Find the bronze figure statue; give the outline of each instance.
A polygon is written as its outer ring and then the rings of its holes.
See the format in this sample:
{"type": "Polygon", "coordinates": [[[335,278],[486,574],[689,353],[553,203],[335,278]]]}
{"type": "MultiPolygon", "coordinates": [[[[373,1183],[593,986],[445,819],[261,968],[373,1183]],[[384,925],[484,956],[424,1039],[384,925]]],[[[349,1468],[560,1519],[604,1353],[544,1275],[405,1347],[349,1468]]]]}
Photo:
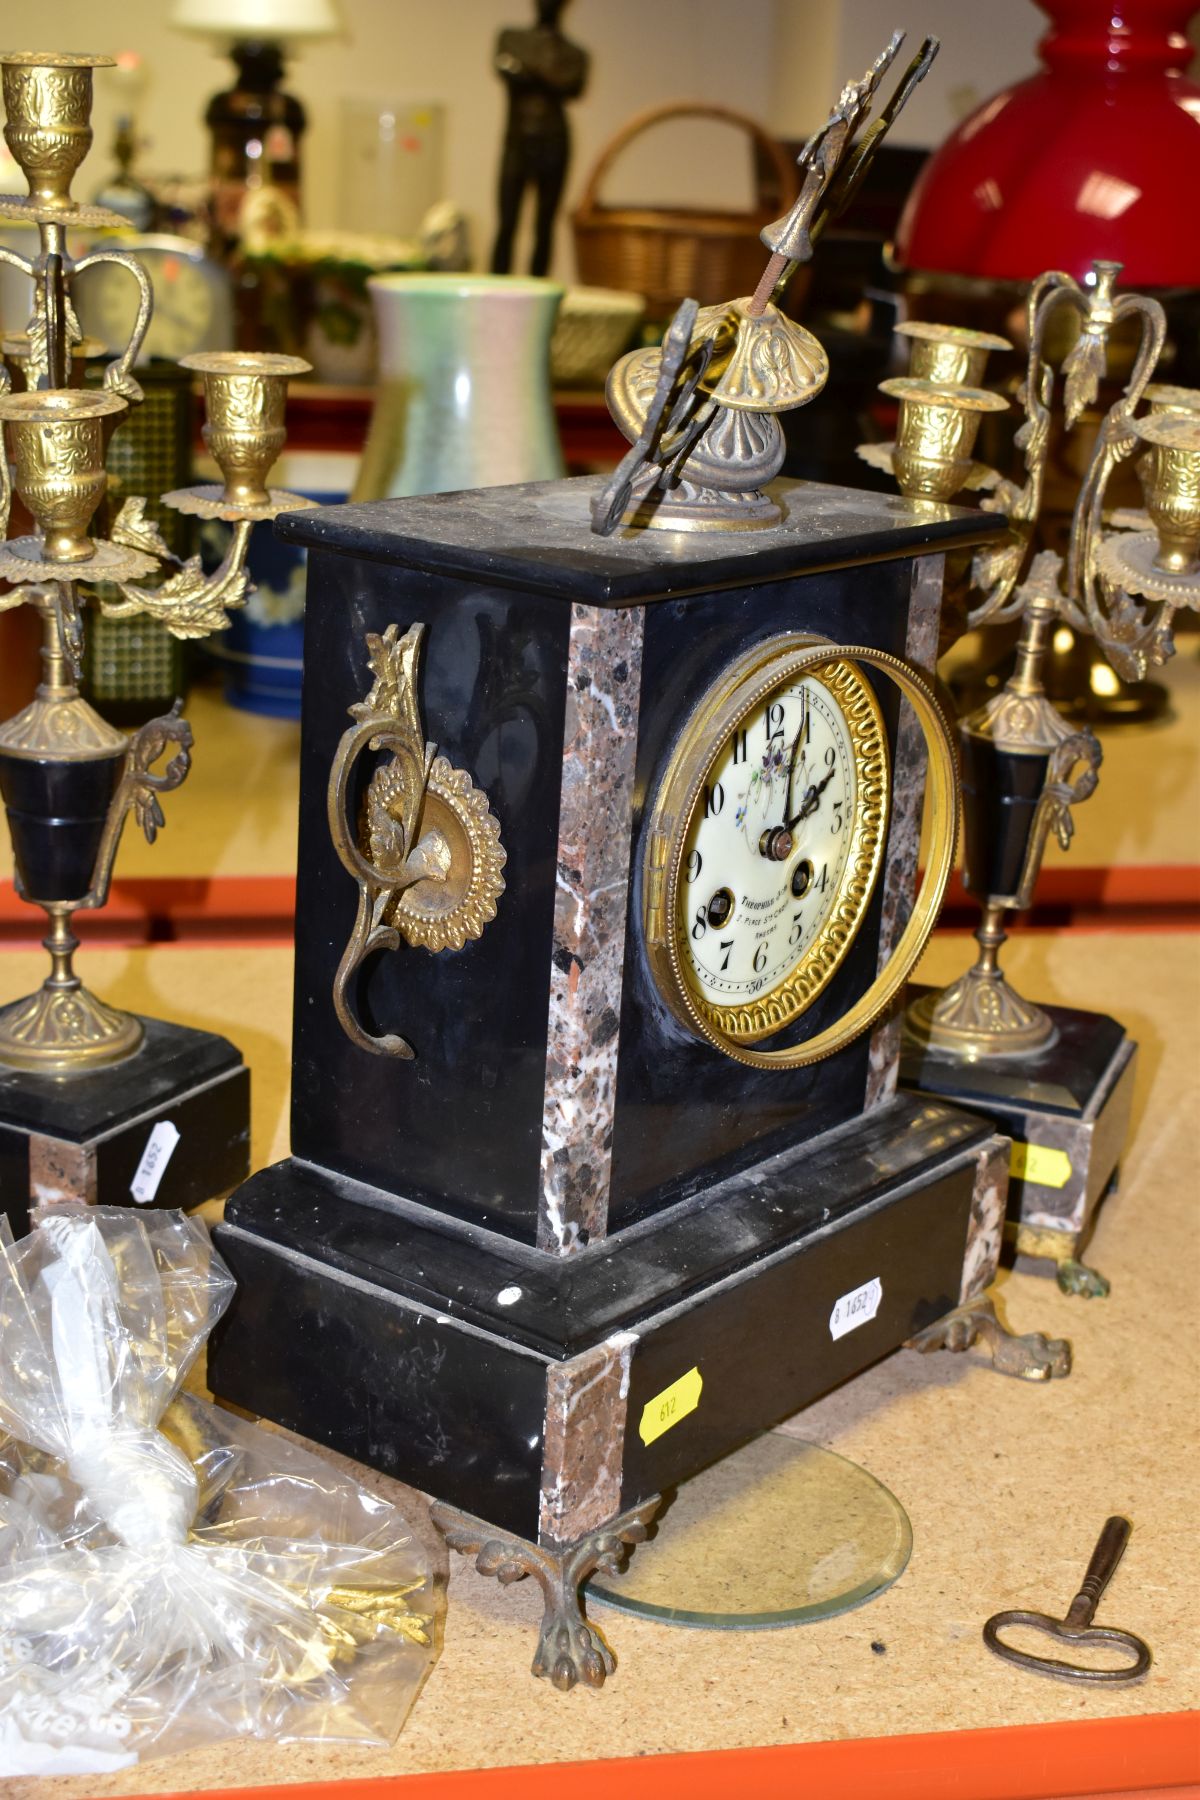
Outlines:
{"type": "Polygon", "coordinates": [[[586,85],[588,54],[562,34],[558,24],[567,0],[536,0],[537,23],[531,28],[505,28],[498,36],[493,64],[508,87],[509,108],[500,169],[498,194],[499,224],[491,264],[494,274],[511,271],[513,244],[525,189],[532,184],[536,194],[535,234],[529,272],[538,277],[546,274],[550,264],[555,216],[562,196],[570,153],[570,136],[564,103],[577,97],[586,85]]]}

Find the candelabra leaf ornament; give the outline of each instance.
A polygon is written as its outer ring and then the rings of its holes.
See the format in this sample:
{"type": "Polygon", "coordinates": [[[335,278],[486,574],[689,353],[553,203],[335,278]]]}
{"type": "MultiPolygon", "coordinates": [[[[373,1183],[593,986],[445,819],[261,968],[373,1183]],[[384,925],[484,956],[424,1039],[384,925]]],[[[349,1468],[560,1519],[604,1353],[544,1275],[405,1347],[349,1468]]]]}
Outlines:
{"type": "Polygon", "coordinates": [[[165,822],[161,798],[184,780],[190,767],[191,731],[177,706],[128,738],[104,722],[78,690],[84,639],[81,600],[85,595],[108,616],[149,615],[183,639],[222,629],[250,591],[247,556],[253,524],[311,502],[263,485],[286,437],[283,421],[287,380],[310,367],[300,359],[227,353],[197,360],[206,387],[206,440],[221,471],[223,486],[189,488],[162,497],[175,509],[224,520],[232,526],[227,554],[214,572],[171,555],[141,496],[127,499],[106,537],[91,534],[91,520],[107,488],[106,435],[143,393],[133,372],[150,322],[153,296],[148,274],[132,254],[103,247],[74,263],[67,250],[67,228],[122,225],[118,215],[73,201],[69,185],[91,142],[90,115],[93,70],[113,59],[46,52],[0,53],[6,140],[29,182],[28,197],[0,196],[0,217],[16,217],[38,229],[39,254],[26,258],[0,247],[0,259],[31,277],[33,308],[14,363],[25,385],[18,393],[5,367],[0,404],[15,468],[10,487],[7,457],[0,457],[0,501],[6,525],[13,486],[35,523],[33,533],[0,543],[0,610],[32,604],[43,619],[43,678],[32,703],[0,726],[0,786],[12,831],[17,892],[49,913],[51,972],[40,992],[0,1012],[0,1064],[62,1076],[119,1062],[140,1048],[142,1023],[95,999],[73,971],[72,914],[105,905],[123,825],[130,814],[152,843],[165,822]],[[120,264],[139,289],[136,317],[126,345],[105,369],[101,390],[72,389],[66,379],[73,348],[84,343],[70,295],[76,277],[101,261],[120,264]]]}

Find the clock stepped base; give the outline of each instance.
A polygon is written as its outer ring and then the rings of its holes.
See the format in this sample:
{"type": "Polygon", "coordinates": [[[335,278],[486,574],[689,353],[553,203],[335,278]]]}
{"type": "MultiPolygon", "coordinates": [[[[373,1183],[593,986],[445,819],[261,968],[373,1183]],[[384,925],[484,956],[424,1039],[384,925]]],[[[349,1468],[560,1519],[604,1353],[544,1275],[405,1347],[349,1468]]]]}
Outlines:
{"type": "Polygon", "coordinates": [[[636,1538],[658,1496],[975,1300],[994,1275],[1001,1241],[1009,1146],[984,1120],[902,1095],[887,1106],[711,1185],[662,1214],[571,1257],[559,1258],[295,1159],[258,1173],[231,1198],[215,1241],[239,1282],[236,1300],[210,1341],[209,1377],[213,1392],[429,1492],[458,1543],[504,1582],[532,1573],[548,1599],[538,1670],[561,1686],[599,1681],[610,1666],[571,1598],[589,1569],[636,1538]]]}
{"type": "Polygon", "coordinates": [[[1106,1278],[1080,1260],[1103,1199],[1114,1190],[1129,1128],[1137,1047],[1118,1022],[1104,1015],[1056,1006],[1043,1006],[1055,1029],[1052,1039],[1040,1050],[968,1063],[920,1045],[905,1035],[900,1076],[902,1088],[983,1113],[1014,1140],[1006,1235],[1019,1254],[1053,1262],[1061,1290],[1085,1297],[1103,1297],[1110,1290],[1106,1278]]]}

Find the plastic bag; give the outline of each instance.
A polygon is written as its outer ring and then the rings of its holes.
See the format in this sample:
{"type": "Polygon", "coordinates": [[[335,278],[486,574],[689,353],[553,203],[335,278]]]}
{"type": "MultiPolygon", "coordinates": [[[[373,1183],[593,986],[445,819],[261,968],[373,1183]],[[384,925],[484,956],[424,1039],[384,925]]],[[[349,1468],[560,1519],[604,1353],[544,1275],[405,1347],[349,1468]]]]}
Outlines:
{"type": "Polygon", "coordinates": [[[0,1575],[0,1774],[98,1772],[227,1737],[385,1744],[394,1738],[434,1657],[436,1599],[431,1560],[415,1546],[398,1510],[301,1446],[179,1391],[189,1368],[234,1288],[201,1223],[178,1213],[70,1206],[40,1214],[37,1229],[17,1245],[0,1237],[0,1433],[0,1575]]]}

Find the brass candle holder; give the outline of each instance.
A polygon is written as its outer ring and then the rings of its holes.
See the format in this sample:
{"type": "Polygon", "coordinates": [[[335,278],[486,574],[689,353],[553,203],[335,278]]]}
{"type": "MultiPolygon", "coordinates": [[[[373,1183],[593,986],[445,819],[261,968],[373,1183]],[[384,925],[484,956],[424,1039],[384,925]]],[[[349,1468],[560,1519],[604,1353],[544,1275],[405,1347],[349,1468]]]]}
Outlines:
{"type": "Polygon", "coordinates": [[[976,466],[972,452],[983,414],[1007,410],[1008,403],[1000,396],[978,388],[924,378],[904,377],[885,380],[879,390],[899,401],[896,441],[890,448],[892,470],[902,493],[908,498],[948,502],[967,485],[976,466]]]}
{"type": "Polygon", "coordinates": [[[1151,383],[1145,388],[1144,397],[1149,405],[1151,415],[1170,414],[1191,414],[1200,413],[1200,390],[1167,383],[1151,383]]]}
{"type": "Polygon", "coordinates": [[[298,357],[271,353],[209,352],[181,358],[181,366],[203,376],[207,420],[201,434],[223,477],[223,488],[205,486],[175,491],[165,499],[179,510],[209,517],[267,520],[284,511],[308,504],[301,497],[265,486],[267,475],[286,441],[285,417],[287,385],[291,378],[311,372],[312,365],[298,357]]]}
{"type": "Polygon", "coordinates": [[[47,561],[59,563],[83,562],[95,556],[95,545],[86,530],[106,489],[104,421],[127,411],[127,401],[113,394],[75,390],[31,391],[0,399],[0,418],[7,423],[14,454],[16,490],[36,521],[47,561]]]}
{"type": "Polygon", "coordinates": [[[90,123],[95,68],[116,66],[112,56],[65,53],[7,52],[2,55],[2,87],[6,118],[4,138],[28,183],[30,200],[35,210],[70,214],[75,208],[70,196],[71,181],[91,148],[93,135],[90,123]]]}
{"type": "MultiPolygon", "coordinates": [[[[0,77],[7,114],[5,137],[29,184],[28,197],[0,197],[0,216],[23,218],[39,227],[39,254],[29,260],[0,247],[0,257],[34,280],[34,309],[26,331],[3,340],[25,390],[12,394],[8,368],[0,368],[0,419],[11,443],[16,491],[36,524],[32,534],[0,543],[0,610],[31,603],[43,619],[43,679],[32,703],[0,726],[0,785],[12,833],[17,891],[50,916],[50,973],[39,992],[0,1011],[0,1065],[60,1078],[123,1062],[143,1044],[143,1023],[97,1000],[73,972],[73,914],[104,905],[124,822],[131,812],[151,842],[164,821],[159,797],[186,778],[192,735],[177,706],[128,738],[106,723],[77,690],[83,640],[81,601],[84,592],[110,616],[150,615],[181,639],[223,628],[248,591],[246,556],[253,523],[310,502],[266,488],[265,475],[283,446],[286,381],[310,366],[296,358],[229,356],[204,359],[209,413],[206,435],[225,475],[224,489],[187,489],[163,498],[172,506],[228,520],[234,527],[227,554],[213,574],[170,555],[140,496],[126,500],[106,539],[91,534],[91,521],[106,487],[105,448],[115,420],[142,396],[132,371],[153,307],[149,278],[133,256],[102,249],[74,263],[66,249],[66,228],[122,223],[103,209],[78,205],[70,185],[91,143],[92,72],[112,58],[24,52],[0,54],[0,77]],[[69,388],[66,373],[85,347],[69,297],[76,276],[97,261],[117,262],[138,282],[140,305],[129,343],[105,370],[103,391],[69,388]]],[[[7,457],[0,457],[0,524],[7,525],[10,499],[7,457]]]]}
{"type": "Polygon", "coordinates": [[[1139,439],[1150,448],[1139,466],[1147,510],[1158,537],[1158,550],[1153,566],[1176,575],[1194,573],[1200,544],[1200,413],[1166,410],[1143,421],[1132,422],[1139,439]]]}
{"type": "Polygon", "coordinates": [[[968,328],[923,321],[905,321],[896,326],[895,333],[910,342],[909,375],[914,378],[975,388],[982,386],[989,357],[993,352],[1012,350],[1011,342],[999,335],[968,328]]]}

